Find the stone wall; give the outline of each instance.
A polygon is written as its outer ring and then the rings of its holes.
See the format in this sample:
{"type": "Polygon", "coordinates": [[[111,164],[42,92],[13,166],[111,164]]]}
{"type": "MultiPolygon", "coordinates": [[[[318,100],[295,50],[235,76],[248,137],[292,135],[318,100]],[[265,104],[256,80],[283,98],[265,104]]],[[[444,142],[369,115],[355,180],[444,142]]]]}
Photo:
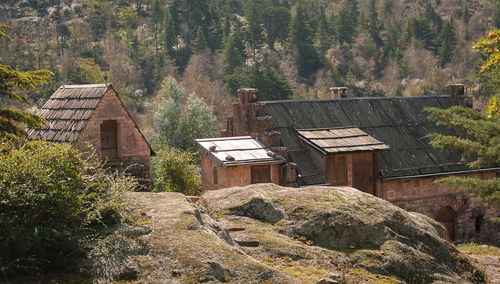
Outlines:
{"type": "MultiPolygon", "coordinates": [[[[239,186],[251,185],[251,165],[241,165],[228,167],[225,169],[220,166],[216,166],[217,170],[217,184],[214,184],[213,179],[213,169],[214,165],[211,159],[205,154],[201,153],[201,171],[203,191],[239,186]]],[[[280,177],[281,173],[279,164],[270,164],[271,178],[271,183],[280,184],[280,177]]]]}
{"type": "Polygon", "coordinates": [[[115,120],[117,123],[117,143],[118,159],[113,161],[106,162],[112,169],[125,170],[138,178],[143,187],[142,190],[151,190],[150,169],[150,157],[151,151],[146,141],[135,125],[135,124],[119,99],[117,93],[111,88],[109,88],[100,102],[97,108],[87,124],[85,129],[79,137],[76,143],[76,148],[81,148],[85,147],[86,143],[90,143],[95,149],[98,155],[101,155],[100,150],[101,144],[100,126],[104,120],[115,120]]]}
{"type": "MultiPolygon", "coordinates": [[[[401,179],[378,182],[378,196],[391,202],[406,210],[417,212],[435,218],[437,213],[441,208],[446,207],[453,209],[455,216],[455,240],[460,242],[472,240],[478,241],[484,243],[500,244],[500,224],[496,222],[491,221],[491,217],[500,217],[500,207],[491,205],[489,206],[484,202],[465,193],[443,185],[434,183],[435,180],[443,176],[437,177],[416,178],[408,179],[401,179]]],[[[465,177],[475,177],[483,179],[488,179],[495,178],[500,172],[500,171],[485,171],[477,173],[461,174],[456,176],[465,177]]]]}

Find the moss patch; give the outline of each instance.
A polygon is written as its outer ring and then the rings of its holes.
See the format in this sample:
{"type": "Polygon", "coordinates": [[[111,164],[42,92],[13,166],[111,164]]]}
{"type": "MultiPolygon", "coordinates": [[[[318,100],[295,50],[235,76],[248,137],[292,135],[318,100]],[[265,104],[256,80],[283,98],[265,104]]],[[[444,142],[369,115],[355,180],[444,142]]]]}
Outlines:
{"type": "Polygon", "coordinates": [[[500,248],[493,246],[483,245],[477,244],[473,242],[469,242],[471,243],[466,243],[458,245],[457,247],[460,251],[473,254],[484,255],[495,255],[499,256],[500,254],[500,248]]]}
{"type": "Polygon", "coordinates": [[[382,283],[392,284],[393,283],[401,283],[395,279],[394,278],[378,274],[374,274],[366,271],[360,268],[355,268],[357,269],[350,269],[348,273],[350,276],[354,276],[355,278],[360,279],[360,278],[368,280],[369,282],[382,283]]]}

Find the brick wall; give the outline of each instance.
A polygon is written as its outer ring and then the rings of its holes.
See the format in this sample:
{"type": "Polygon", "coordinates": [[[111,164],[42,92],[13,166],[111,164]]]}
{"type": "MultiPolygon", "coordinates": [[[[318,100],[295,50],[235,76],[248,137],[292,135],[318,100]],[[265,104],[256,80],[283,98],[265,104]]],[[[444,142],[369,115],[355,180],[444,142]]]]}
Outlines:
{"type": "MultiPolygon", "coordinates": [[[[203,191],[239,186],[245,186],[251,184],[251,165],[242,165],[229,167],[225,169],[220,166],[216,166],[217,170],[217,177],[218,183],[214,185],[213,170],[214,165],[209,157],[201,152],[201,165],[202,187],[203,191]]],[[[280,164],[270,164],[271,178],[271,183],[280,184],[280,164]]]]}
{"type": "MultiPolygon", "coordinates": [[[[472,239],[476,241],[498,245],[500,244],[500,224],[492,221],[491,218],[500,216],[500,207],[491,205],[490,206],[478,199],[444,185],[434,183],[435,180],[442,177],[430,177],[426,178],[401,179],[378,182],[379,196],[406,210],[412,211],[424,214],[434,219],[438,211],[442,208],[448,206],[455,212],[455,241],[468,241],[472,239]],[[482,215],[482,221],[478,232],[476,226],[476,218],[481,219],[482,215]]],[[[495,177],[500,171],[486,171],[478,173],[456,175],[462,177],[477,177],[483,179],[490,179],[495,177]]]]}
{"type": "Polygon", "coordinates": [[[109,88],[100,102],[97,108],[76,143],[76,148],[83,148],[86,143],[90,143],[95,148],[98,155],[100,155],[101,142],[100,129],[101,123],[106,120],[115,120],[117,123],[117,139],[118,161],[109,161],[108,165],[113,169],[124,170],[139,178],[143,190],[151,190],[150,171],[150,149],[147,143],[137,128],[113,89],[109,88]]]}

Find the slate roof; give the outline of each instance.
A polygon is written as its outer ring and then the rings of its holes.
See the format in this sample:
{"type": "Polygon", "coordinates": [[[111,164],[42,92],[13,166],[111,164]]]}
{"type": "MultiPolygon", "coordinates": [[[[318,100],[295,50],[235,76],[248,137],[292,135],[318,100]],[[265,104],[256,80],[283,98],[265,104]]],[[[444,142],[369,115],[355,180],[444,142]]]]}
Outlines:
{"type": "Polygon", "coordinates": [[[196,139],[196,144],[199,150],[206,155],[215,163],[225,168],[238,165],[251,165],[277,163],[281,163],[285,162],[285,159],[273,152],[258,140],[250,136],[235,136],[237,137],[218,138],[196,139]]]}
{"type": "Polygon", "coordinates": [[[364,151],[385,150],[389,148],[388,146],[367,134],[367,133],[356,127],[339,127],[337,128],[325,128],[301,129],[297,130],[300,138],[305,142],[309,144],[324,154],[331,153],[342,153],[364,151]]]}
{"type": "Polygon", "coordinates": [[[380,152],[380,178],[385,179],[409,176],[428,175],[449,172],[470,170],[464,162],[460,161],[460,154],[455,152],[440,151],[430,146],[426,135],[433,132],[440,132],[444,134],[454,134],[450,129],[439,127],[427,119],[427,114],[423,111],[425,107],[447,108],[456,104],[455,98],[447,96],[424,96],[420,97],[366,97],[313,100],[263,101],[263,115],[272,116],[272,130],[281,132],[281,143],[288,148],[290,159],[297,164],[297,171],[300,175],[303,184],[318,184],[325,183],[325,178],[320,169],[316,168],[304,146],[296,129],[326,128],[352,126],[357,127],[379,141],[383,142],[389,149],[380,152]]]}
{"type": "Polygon", "coordinates": [[[104,95],[108,88],[105,84],[97,84],[93,85],[66,85],[59,88],[42,107],[38,114],[46,120],[46,126],[42,129],[32,129],[27,132],[30,139],[39,139],[54,142],[73,142],[76,140],[97,107],[100,100],[104,95]]]}

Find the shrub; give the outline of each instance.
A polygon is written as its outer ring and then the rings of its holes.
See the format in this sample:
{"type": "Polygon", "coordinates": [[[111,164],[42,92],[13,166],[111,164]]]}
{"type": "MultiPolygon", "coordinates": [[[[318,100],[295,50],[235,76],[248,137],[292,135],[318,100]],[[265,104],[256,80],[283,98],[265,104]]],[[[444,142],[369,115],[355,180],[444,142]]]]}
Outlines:
{"type": "Polygon", "coordinates": [[[196,154],[179,150],[179,149],[167,147],[161,150],[160,150],[156,157],[155,156],[152,163],[153,169],[153,176],[155,179],[155,191],[169,191],[180,192],[189,195],[200,195],[201,191],[201,179],[200,168],[195,163],[195,156],[196,154]]]}
{"type": "Polygon", "coordinates": [[[0,145],[0,270],[5,274],[16,272],[30,273],[66,264],[82,253],[83,240],[103,226],[104,222],[116,221],[116,212],[123,203],[123,190],[133,188],[136,184],[132,178],[116,175],[109,175],[91,155],[85,155],[65,144],[56,144],[38,141],[34,141],[15,148],[4,143],[0,145]]]}

